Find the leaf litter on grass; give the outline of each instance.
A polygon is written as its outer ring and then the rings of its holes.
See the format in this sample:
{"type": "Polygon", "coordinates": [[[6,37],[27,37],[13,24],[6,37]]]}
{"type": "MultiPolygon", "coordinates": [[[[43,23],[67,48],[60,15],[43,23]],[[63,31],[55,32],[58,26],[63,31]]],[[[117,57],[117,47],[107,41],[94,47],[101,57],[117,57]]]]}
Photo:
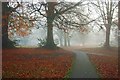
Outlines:
{"type": "Polygon", "coordinates": [[[73,54],[71,52],[60,49],[59,50],[55,50],[39,49],[26,49],[22,48],[24,49],[9,49],[3,50],[3,63],[2,67],[3,78],[13,78],[11,77],[18,78],[63,78],[66,74],[69,69],[70,69],[72,62],[73,54]]]}

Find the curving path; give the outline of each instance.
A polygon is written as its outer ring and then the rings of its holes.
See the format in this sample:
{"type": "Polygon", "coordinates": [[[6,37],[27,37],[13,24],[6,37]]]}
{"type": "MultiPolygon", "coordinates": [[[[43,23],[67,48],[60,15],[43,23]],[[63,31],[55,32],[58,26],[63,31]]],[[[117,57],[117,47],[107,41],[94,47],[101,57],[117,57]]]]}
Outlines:
{"type": "Polygon", "coordinates": [[[89,59],[89,58],[85,52],[82,52],[78,50],[73,50],[73,53],[77,54],[76,55],[75,62],[72,69],[70,76],[72,78],[100,78],[97,72],[96,71],[95,67],[93,66],[89,59]]]}

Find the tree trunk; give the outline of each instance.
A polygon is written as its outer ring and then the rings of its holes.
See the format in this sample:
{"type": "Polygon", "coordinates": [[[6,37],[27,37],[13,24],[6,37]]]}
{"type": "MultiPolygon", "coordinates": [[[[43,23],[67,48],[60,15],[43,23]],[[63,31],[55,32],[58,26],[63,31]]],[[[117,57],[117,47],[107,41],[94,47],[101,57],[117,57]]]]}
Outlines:
{"type": "Polygon", "coordinates": [[[64,34],[64,46],[67,46],[67,36],[65,31],[64,34]]]}
{"type": "Polygon", "coordinates": [[[104,46],[107,48],[110,48],[110,32],[112,24],[112,16],[110,12],[107,12],[107,18],[108,24],[105,24],[106,30],[106,41],[104,46]]]}
{"type": "Polygon", "coordinates": [[[8,28],[8,18],[6,10],[7,12],[7,4],[9,3],[3,2],[2,5],[2,48],[7,48],[8,42],[8,30],[7,32],[8,28]]]}
{"type": "Polygon", "coordinates": [[[118,47],[120,47],[120,0],[118,3],[118,47]]]}
{"type": "Polygon", "coordinates": [[[63,46],[63,34],[60,30],[59,40],[60,42],[60,46],[63,46]]]}
{"type": "Polygon", "coordinates": [[[118,28],[120,31],[120,2],[119,0],[118,7],[118,28]]]}
{"type": "MultiPolygon", "coordinates": [[[[7,29],[8,31],[8,26],[2,26],[2,48],[7,48],[8,44],[8,36],[7,29]]],[[[2,23],[3,23],[3,22],[2,21],[2,23]]]]}
{"type": "Polygon", "coordinates": [[[60,46],[63,46],[62,42],[62,38],[59,39],[60,43],[60,46]]]}
{"type": "Polygon", "coordinates": [[[106,27],[106,37],[104,47],[109,48],[110,46],[110,30],[111,28],[108,24],[106,27]]]}
{"type": "Polygon", "coordinates": [[[70,46],[70,37],[68,35],[68,46],[70,46]]]}
{"type": "Polygon", "coordinates": [[[69,33],[67,33],[67,36],[68,46],[70,46],[70,40],[69,33]]]}
{"type": "Polygon", "coordinates": [[[2,2],[2,48],[7,48],[14,47],[13,43],[12,42],[8,37],[8,19],[10,12],[8,5],[8,2],[2,2]]]}
{"type": "Polygon", "coordinates": [[[9,16],[8,10],[8,6],[7,8],[8,3],[7,2],[3,2],[2,5],[2,48],[7,48],[8,46],[8,40],[9,42],[8,35],[8,14],[9,16]]]}
{"type": "Polygon", "coordinates": [[[54,9],[55,5],[54,2],[48,2],[48,6],[47,17],[47,38],[46,42],[47,40],[45,47],[48,48],[55,48],[56,46],[54,42],[53,35],[53,25],[54,15],[54,11],[55,7],[54,9]]]}
{"type": "Polygon", "coordinates": [[[51,23],[46,23],[48,24],[47,29],[47,41],[45,46],[48,48],[54,48],[55,46],[54,40],[53,37],[53,24],[51,23]]]}

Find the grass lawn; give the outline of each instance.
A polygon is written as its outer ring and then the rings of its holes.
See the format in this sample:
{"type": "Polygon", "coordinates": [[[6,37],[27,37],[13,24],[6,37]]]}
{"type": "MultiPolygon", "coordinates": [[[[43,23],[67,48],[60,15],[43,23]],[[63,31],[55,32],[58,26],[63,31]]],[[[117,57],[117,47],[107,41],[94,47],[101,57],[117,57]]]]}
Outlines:
{"type": "Polygon", "coordinates": [[[4,49],[2,53],[2,77],[5,78],[64,78],[67,74],[70,68],[71,68],[72,62],[74,56],[71,52],[63,50],[63,49],[52,50],[44,49],[40,49],[24,48],[20,48],[16,49],[4,49]]]}
{"type": "Polygon", "coordinates": [[[116,48],[107,49],[103,48],[82,48],[81,50],[88,53],[88,55],[90,59],[93,64],[93,66],[94,64],[97,70],[100,74],[101,77],[104,78],[118,78],[118,49],[116,48]]]}

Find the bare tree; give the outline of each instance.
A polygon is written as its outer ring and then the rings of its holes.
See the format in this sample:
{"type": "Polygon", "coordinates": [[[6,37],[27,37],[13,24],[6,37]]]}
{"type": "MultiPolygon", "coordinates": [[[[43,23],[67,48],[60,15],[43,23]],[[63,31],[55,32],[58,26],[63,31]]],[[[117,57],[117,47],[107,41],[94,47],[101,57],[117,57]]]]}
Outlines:
{"type": "Polygon", "coordinates": [[[102,21],[104,26],[105,26],[106,30],[106,37],[105,41],[104,46],[108,48],[110,47],[110,33],[111,27],[113,23],[115,13],[115,9],[116,10],[118,5],[116,4],[118,3],[113,0],[106,0],[104,1],[98,0],[94,2],[91,3],[96,7],[95,10],[96,8],[98,13],[101,17],[100,21],[101,19],[101,23],[102,21]]]}
{"type": "MultiPolygon", "coordinates": [[[[26,10],[27,10],[26,13],[27,14],[30,16],[34,16],[34,19],[30,20],[27,21],[32,21],[41,22],[41,24],[39,24],[47,27],[47,38],[45,47],[50,48],[56,48],[56,46],[54,42],[53,35],[53,27],[57,25],[59,26],[56,26],[60,29],[66,30],[67,29],[71,29],[83,27],[83,25],[86,25],[93,21],[94,21],[94,20],[86,22],[88,17],[82,13],[81,12],[79,8],[82,6],[87,5],[87,3],[83,3],[83,1],[82,0],[76,3],[65,2],[61,1],[54,0],[54,2],[49,2],[52,0],[47,0],[43,2],[32,3],[34,2],[27,2],[27,3],[21,2],[22,5],[23,3],[25,4],[21,6],[27,5],[24,8],[24,10],[22,8],[22,11],[26,10]],[[45,25],[42,24],[44,21],[45,25]]],[[[21,16],[23,21],[25,20],[23,19],[29,19],[29,17],[21,16]]],[[[22,15],[21,10],[18,10],[17,14],[22,15]]],[[[7,28],[6,30],[8,30],[7,28]]]]}
{"type": "MultiPolygon", "coordinates": [[[[39,3],[29,5],[33,11],[31,14],[35,14],[33,13],[38,12],[41,17],[44,17],[47,24],[46,23],[47,27],[47,38],[46,42],[47,40],[45,47],[50,48],[55,48],[56,46],[54,42],[53,35],[53,26],[58,25],[60,26],[57,26],[61,29],[69,26],[66,25],[71,25],[73,26],[80,27],[81,24],[68,18],[67,16],[72,14],[75,13],[76,13],[75,10],[74,9],[78,6],[81,6],[86,4],[82,4],[82,1],[75,3],[59,2],[56,1],[56,0],[53,2],[46,2],[48,1],[44,2],[37,2],[39,3]],[[72,12],[73,10],[75,11],[73,12],[72,12]]],[[[68,27],[71,28],[73,27],[68,27]]],[[[77,14],[79,14],[78,12],[77,14]]]]}

